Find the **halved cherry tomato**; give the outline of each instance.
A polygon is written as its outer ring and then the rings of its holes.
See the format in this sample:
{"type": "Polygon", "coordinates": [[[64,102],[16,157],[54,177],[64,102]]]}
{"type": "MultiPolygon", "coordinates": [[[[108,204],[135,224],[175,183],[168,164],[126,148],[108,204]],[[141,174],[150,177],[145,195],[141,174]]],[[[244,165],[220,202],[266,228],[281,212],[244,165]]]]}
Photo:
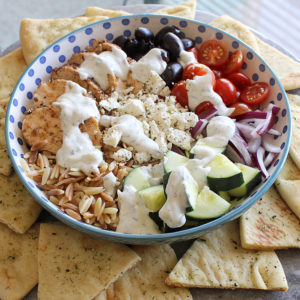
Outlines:
{"type": "Polygon", "coordinates": [[[194,55],[197,61],[198,61],[198,50],[195,46],[193,49],[192,47],[189,51],[188,49],[188,52],[192,52],[194,55]]]}
{"type": "Polygon", "coordinates": [[[232,73],[226,77],[229,80],[237,87],[241,89],[242,89],[247,86],[251,85],[251,80],[244,74],[240,72],[234,72],[236,73],[232,73]]]}
{"type": "Polygon", "coordinates": [[[188,65],[184,68],[184,69],[182,77],[183,80],[189,79],[193,79],[196,76],[201,76],[205,75],[209,72],[211,73],[212,77],[212,84],[214,89],[216,82],[216,81],[214,73],[206,66],[202,64],[198,63],[193,63],[188,65]]]}
{"type": "Polygon", "coordinates": [[[228,105],[235,102],[237,98],[237,92],[236,88],[229,80],[224,78],[219,78],[221,79],[217,79],[216,82],[215,92],[219,94],[226,106],[227,105],[228,105]]]}
{"type": "Polygon", "coordinates": [[[242,67],[244,60],[244,56],[241,50],[237,50],[230,55],[226,64],[223,68],[223,70],[222,70],[224,74],[229,74],[235,72],[236,72],[242,67]]]}
{"type": "Polygon", "coordinates": [[[212,69],[212,71],[214,74],[217,80],[218,79],[223,77],[222,71],[217,69],[212,69]]]}
{"type": "Polygon", "coordinates": [[[203,101],[205,102],[202,102],[197,106],[195,110],[195,114],[199,115],[200,114],[205,111],[210,109],[214,107],[212,103],[208,101],[203,101]]]}
{"type": "Polygon", "coordinates": [[[228,50],[224,44],[217,40],[208,40],[203,43],[200,48],[198,52],[198,61],[202,63],[212,67],[219,67],[225,65],[228,59],[229,54],[228,50]]]}
{"type": "Polygon", "coordinates": [[[268,96],[270,92],[270,89],[268,84],[264,82],[256,82],[246,87],[241,91],[240,100],[245,103],[249,105],[255,105],[259,104],[265,100],[268,96]]]}
{"type": "Polygon", "coordinates": [[[180,81],[174,85],[173,90],[172,88],[171,94],[176,97],[176,101],[182,105],[184,108],[184,106],[188,106],[188,95],[186,87],[186,82],[183,80],[180,81]]]}
{"type": "Polygon", "coordinates": [[[229,116],[231,117],[235,117],[239,115],[241,115],[247,112],[253,111],[253,109],[248,105],[244,103],[240,102],[237,102],[229,106],[231,108],[235,108],[234,112],[229,116]]]}

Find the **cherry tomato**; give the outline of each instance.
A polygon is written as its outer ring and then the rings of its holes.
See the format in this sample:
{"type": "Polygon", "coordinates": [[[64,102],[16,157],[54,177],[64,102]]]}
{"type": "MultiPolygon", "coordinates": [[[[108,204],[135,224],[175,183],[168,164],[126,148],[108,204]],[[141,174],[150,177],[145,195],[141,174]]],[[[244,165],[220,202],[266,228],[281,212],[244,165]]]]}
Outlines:
{"type": "Polygon", "coordinates": [[[268,96],[270,92],[270,89],[268,84],[264,82],[256,82],[246,87],[241,91],[240,100],[245,103],[249,105],[255,105],[259,104],[265,100],[268,96]]]}
{"type": "Polygon", "coordinates": [[[184,106],[188,106],[188,95],[186,87],[186,82],[183,80],[180,81],[174,85],[173,90],[172,88],[171,94],[176,97],[176,101],[182,105],[184,108],[184,106]]]}
{"type": "Polygon", "coordinates": [[[239,115],[241,115],[247,112],[253,111],[253,109],[248,105],[244,103],[240,102],[237,102],[229,106],[231,108],[235,108],[234,112],[229,116],[231,117],[235,117],[239,115]]]}
{"type": "Polygon", "coordinates": [[[232,73],[226,77],[229,80],[237,87],[241,89],[242,89],[247,86],[251,85],[251,80],[244,74],[240,72],[234,72],[236,73],[232,73]]]}
{"type": "Polygon", "coordinates": [[[208,40],[203,43],[200,48],[198,52],[198,58],[199,62],[200,62],[207,65],[211,67],[219,67],[225,65],[228,59],[229,53],[228,55],[228,50],[224,44],[217,40],[208,40]]]}
{"type": "Polygon", "coordinates": [[[193,63],[188,65],[184,68],[184,69],[182,77],[183,80],[189,79],[193,79],[196,76],[201,76],[205,75],[209,72],[211,73],[212,77],[212,84],[214,89],[216,82],[216,81],[214,73],[206,66],[202,64],[198,63],[193,63]]]}
{"type": "Polygon", "coordinates": [[[216,79],[222,78],[223,76],[222,71],[217,69],[212,69],[212,71],[214,74],[216,79]]]}
{"type": "Polygon", "coordinates": [[[198,61],[198,50],[195,46],[193,49],[192,47],[189,51],[188,49],[188,52],[192,52],[194,55],[197,61],[198,61]]]}
{"type": "Polygon", "coordinates": [[[230,55],[226,64],[223,69],[223,73],[225,74],[229,74],[235,72],[236,72],[242,67],[244,60],[244,56],[241,50],[237,50],[230,55]]]}
{"type": "Polygon", "coordinates": [[[199,115],[200,114],[205,111],[210,109],[214,107],[212,103],[208,101],[205,101],[201,103],[196,107],[195,112],[195,114],[199,115]]]}
{"type": "Polygon", "coordinates": [[[228,105],[235,102],[237,98],[237,92],[236,88],[229,80],[224,78],[219,78],[221,79],[217,79],[216,82],[215,92],[219,94],[226,106],[227,105],[228,105]]]}

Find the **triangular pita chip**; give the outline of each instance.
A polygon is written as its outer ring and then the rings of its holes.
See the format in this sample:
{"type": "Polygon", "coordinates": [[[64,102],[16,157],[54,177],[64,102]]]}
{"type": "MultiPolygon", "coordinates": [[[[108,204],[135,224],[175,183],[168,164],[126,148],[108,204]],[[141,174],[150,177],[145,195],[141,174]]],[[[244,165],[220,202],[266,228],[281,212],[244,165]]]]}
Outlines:
{"type": "Polygon", "coordinates": [[[121,16],[129,15],[129,13],[125,11],[114,10],[99,8],[101,7],[87,7],[85,11],[85,16],[91,17],[92,16],[104,16],[109,18],[121,16]]]}
{"type": "Polygon", "coordinates": [[[19,78],[22,74],[26,68],[26,65],[21,48],[18,48],[12,52],[0,58],[0,99],[6,98],[10,96],[19,78]]]}
{"type": "Polygon", "coordinates": [[[35,225],[24,234],[16,234],[4,225],[0,224],[0,299],[4,300],[21,299],[38,283],[38,271],[37,256],[39,223],[35,225]]]}
{"type": "Polygon", "coordinates": [[[196,0],[191,0],[189,1],[183,2],[176,5],[166,7],[153,12],[153,14],[163,14],[167,15],[176,16],[187,18],[194,19],[196,10],[196,0]]]}
{"type": "Polygon", "coordinates": [[[294,162],[300,170],[300,97],[299,95],[287,94],[288,96],[292,117],[292,135],[291,144],[290,148],[289,153],[294,162]]]}
{"type": "Polygon", "coordinates": [[[40,53],[52,43],[61,37],[79,28],[95,22],[107,19],[107,17],[103,16],[96,16],[94,17],[82,17],[72,18],[50,19],[22,19],[20,27],[20,40],[25,60],[28,64],[40,53]]]}
{"type": "Polygon", "coordinates": [[[139,257],[136,253],[126,246],[121,244],[109,242],[101,239],[96,239],[61,224],[41,224],[40,233],[38,255],[39,271],[39,280],[38,293],[39,299],[46,300],[58,299],[62,300],[66,299],[79,300],[92,299],[107,287],[126,271],[139,261],[139,257]]]}
{"type": "Polygon", "coordinates": [[[171,286],[189,287],[233,289],[241,288],[248,289],[277,290],[288,290],[286,278],[281,264],[275,252],[273,251],[256,251],[243,249],[240,244],[239,229],[238,221],[234,221],[225,225],[221,228],[205,235],[197,239],[180,260],[167,278],[166,283],[171,286]]]}
{"type": "Polygon", "coordinates": [[[210,24],[219,28],[237,37],[243,41],[259,53],[266,61],[274,71],[279,77],[283,85],[286,90],[300,88],[300,63],[294,60],[273,47],[264,42],[258,38],[244,25],[238,21],[228,16],[224,15],[217,18],[210,23],[210,24]]]}
{"type": "Polygon", "coordinates": [[[37,219],[41,211],[41,207],[29,193],[26,189],[22,184],[16,173],[14,173],[8,177],[0,175],[0,222],[4,223],[14,231],[18,233],[22,233],[26,232],[37,219]]]}
{"type": "Polygon", "coordinates": [[[247,249],[266,250],[293,248],[300,248],[300,221],[292,211],[288,207],[281,198],[274,187],[271,187],[263,197],[240,218],[240,230],[242,247],[247,249]]]}
{"type": "Polygon", "coordinates": [[[176,300],[193,299],[188,289],[184,288],[170,288],[165,284],[165,280],[169,272],[173,269],[177,262],[177,259],[174,250],[169,245],[165,244],[166,245],[148,246],[135,246],[132,248],[142,259],[135,267],[128,271],[113,284],[110,288],[105,291],[106,294],[100,294],[95,300],[109,299],[120,300],[126,300],[137,299],[150,300],[155,299],[176,300]]]}

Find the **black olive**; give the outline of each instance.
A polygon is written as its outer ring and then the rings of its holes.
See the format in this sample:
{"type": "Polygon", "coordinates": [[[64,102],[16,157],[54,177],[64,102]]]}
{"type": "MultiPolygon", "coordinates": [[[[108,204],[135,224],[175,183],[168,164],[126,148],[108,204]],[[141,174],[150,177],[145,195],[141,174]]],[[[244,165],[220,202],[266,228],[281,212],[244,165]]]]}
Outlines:
{"type": "Polygon", "coordinates": [[[124,50],[128,56],[132,57],[134,54],[138,53],[138,41],[135,39],[128,39],[125,44],[124,46],[124,50]]]}
{"type": "Polygon", "coordinates": [[[183,71],[183,67],[180,64],[176,62],[171,62],[173,63],[168,64],[165,70],[161,75],[161,78],[167,83],[165,84],[171,88],[176,82],[180,81],[182,76],[183,71]]]}
{"type": "Polygon", "coordinates": [[[185,50],[182,42],[180,38],[176,35],[173,33],[169,32],[164,35],[161,46],[164,49],[169,52],[169,53],[171,60],[175,61],[179,56],[181,51],[185,50]]]}
{"type": "Polygon", "coordinates": [[[189,50],[195,46],[195,41],[192,39],[188,38],[184,38],[183,40],[182,38],[182,42],[184,46],[184,50],[187,50],[185,51],[189,50]]]}
{"type": "Polygon", "coordinates": [[[164,36],[169,32],[171,32],[180,37],[181,35],[182,37],[182,31],[181,33],[180,29],[173,25],[167,25],[161,29],[156,35],[154,41],[155,41],[155,45],[160,46],[162,42],[164,36]]]}
{"type": "Polygon", "coordinates": [[[153,48],[155,47],[154,43],[151,41],[139,40],[138,43],[138,52],[144,54],[145,54],[153,48]]]}
{"type": "Polygon", "coordinates": [[[123,49],[124,49],[125,44],[129,39],[128,37],[121,35],[119,36],[113,40],[113,43],[118,45],[119,46],[123,49]]]}
{"type": "Polygon", "coordinates": [[[169,54],[166,50],[162,49],[161,50],[161,56],[164,61],[168,63],[170,60],[169,54]]]}
{"type": "Polygon", "coordinates": [[[143,27],[138,27],[135,31],[135,38],[139,40],[143,40],[147,41],[152,40],[154,39],[154,35],[152,31],[150,29],[143,27]]]}
{"type": "Polygon", "coordinates": [[[137,61],[144,56],[142,55],[144,54],[138,53],[134,54],[133,53],[132,58],[135,59],[137,61]]]}

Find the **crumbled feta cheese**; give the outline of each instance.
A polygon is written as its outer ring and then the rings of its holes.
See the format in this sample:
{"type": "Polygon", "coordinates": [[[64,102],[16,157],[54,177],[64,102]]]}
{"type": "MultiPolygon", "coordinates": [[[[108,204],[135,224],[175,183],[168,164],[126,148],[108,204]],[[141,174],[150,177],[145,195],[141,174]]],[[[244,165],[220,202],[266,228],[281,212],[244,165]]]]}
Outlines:
{"type": "Polygon", "coordinates": [[[137,152],[134,156],[135,161],[140,164],[150,161],[151,157],[151,155],[149,153],[145,152],[137,152]]]}
{"type": "Polygon", "coordinates": [[[190,150],[191,148],[191,143],[193,140],[190,134],[184,131],[176,129],[170,128],[169,128],[167,136],[168,141],[169,141],[175,145],[185,150],[190,150]]]}
{"type": "Polygon", "coordinates": [[[114,109],[120,108],[120,103],[118,102],[118,98],[119,96],[117,92],[115,92],[111,94],[110,97],[99,102],[100,107],[106,109],[104,110],[110,111],[114,109]]]}
{"type": "Polygon", "coordinates": [[[123,106],[123,110],[124,112],[132,115],[137,117],[139,116],[143,116],[145,113],[145,109],[144,105],[140,100],[136,99],[129,99],[125,105],[123,106]]]}
{"type": "Polygon", "coordinates": [[[117,187],[118,187],[120,183],[117,180],[117,179],[111,171],[110,173],[109,173],[103,177],[103,184],[104,188],[108,194],[112,196],[114,198],[116,193],[117,187]]]}
{"type": "Polygon", "coordinates": [[[184,112],[180,113],[175,113],[171,115],[171,121],[173,125],[176,129],[183,130],[185,130],[190,129],[190,128],[195,126],[198,121],[198,116],[192,112],[184,112]]]}
{"type": "Polygon", "coordinates": [[[145,135],[149,137],[149,132],[150,128],[149,124],[146,120],[142,120],[142,124],[144,132],[145,135]]]}
{"type": "Polygon", "coordinates": [[[162,154],[166,153],[168,150],[167,140],[166,139],[165,134],[164,132],[160,132],[156,138],[154,138],[154,141],[157,143],[162,154]]]}
{"type": "Polygon", "coordinates": [[[111,126],[111,122],[113,117],[106,115],[101,115],[100,119],[99,124],[104,127],[109,127],[111,126]]]}
{"type": "Polygon", "coordinates": [[[151,120],[149,124],[150,126],[150,137],[153,139],[157,138],[159,136],[160,132],[160,131],[155,121],[153,119],[152,122],[151,120]]]}
{"type": "Polygon", "coordinates": [[[104,144],[109,145],[113,147],[117,147],[121,139],[122,133],[121,131],[117,130],[117,128],[109,128],[105,133],[103,137],[103,140],[104,144]]]}
{"type": "Polygon", "coordinates": [[[160,77],[160,75],[153,71],[151,71],[145,83],[144,90],[148,93],[150,93],[160,95],[161,95],[162,92],[165,96],[169,94],[170,94],[170,90],[166,85],[165,81],[160,77]]]}
{"type": "Polygon", "coordinates": [[[111,158],[112,158],[117,161],[128,161],[132,158],[132,154],[129,150],[125,149],[121,148],[123,149],[120,149],[112,154],[111,158]]]}

